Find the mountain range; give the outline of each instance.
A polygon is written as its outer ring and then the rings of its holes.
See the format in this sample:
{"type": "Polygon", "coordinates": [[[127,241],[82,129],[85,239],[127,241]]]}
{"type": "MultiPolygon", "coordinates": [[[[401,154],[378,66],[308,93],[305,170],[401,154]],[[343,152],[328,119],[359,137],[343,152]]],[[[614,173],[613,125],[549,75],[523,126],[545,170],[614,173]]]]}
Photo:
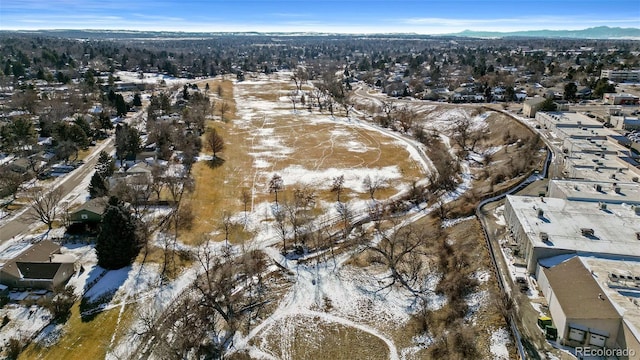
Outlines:
{"type": "MultiPolygon", "coordinates": [[[[17,33],[85,39],[151,39],[204,38],[229,35],[262,36],[312,36],[343,35],[347,36],[356,34],[343,34],[312,32],[297,33],[285,32],[246,32],[236,33],[214,32],[194,32],[160,31],[112,30],[98,30],[88,29],[84,30],[70,29],[60,29],[58,30],[24,30],[16,31],[0,30],[0,34],[17,33]]],[[[361,34],[361,36],[408,36],[421,38],[444,37],[491,38],[510,38],[519,37],[534,38],[599,39],[640,40],[640,28],[626,28],[602,26],[576,30],[533,30],[510,32],[501,32],[466,30],[456,33],[432,35],[420,35],[412,33],[361,34]]]]}
{"type": "Polygon", "coordinates": [[[593,27],[580,30],[536,30],[509,32],[500,32],[478,31],[466,30],[458,33],[446,34],[450,36],[486,38],[524,37],[549,38],[562,38],[585,39],[625,39],[640,40],[640,28],[626,28],[601,26],[599,27],[593,27]]]}

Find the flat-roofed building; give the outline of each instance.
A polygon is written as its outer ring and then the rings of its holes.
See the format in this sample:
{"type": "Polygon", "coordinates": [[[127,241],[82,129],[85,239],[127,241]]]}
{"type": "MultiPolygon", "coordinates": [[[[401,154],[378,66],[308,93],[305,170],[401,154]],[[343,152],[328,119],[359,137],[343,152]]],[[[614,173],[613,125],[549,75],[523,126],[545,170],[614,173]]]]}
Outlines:
{"type": "Polygon", "coordinates": [[[529,273],[534,274],[539,259],[564,254],[592,254],[640,259],[640,207],[624,204],[620,205],[601,202],[596,203],[552,198],[543,198],[508,195],[505,202],[504,216],[509,230],[517,245],[518,254],[523,257],[529,273]]]}
{"type": "Polygon", "coordinates": [[[571,156],[568,156],[565,160],[565,173],[569,178],[599,181],[624,182],[632,182],[637,181],[640,171],[633,165],[637,162],[631,158],[617,155],[610,155],[598,153],[577,153],[573,152],[571,156]]]}
{"type": "Polygon", "coordinates": [[[599,202],[610,204],[617,204],[640,205],[640,183],[634,183],[605,182],[586,180],[550,180],[548,186],[548,196],[550,197],[568,200],[570,201],[599,202]]]}
{"type": "Polygon", "coordinates": [[[576,128],[580,129],[603,128],[603,124],[596,120],[580,113],[568,112],[537,112],[535,116],[536,120],[542,125],[551,131],[556,131],[560,129],[567,131],[566,128],[576,128]]]}
{"type": "Polygon", "coordinates": [[[636,105],[640,103],[640,99],[636,96],[626,93],[605,93],[603,96],[604,103],[612,105],[636,105]]]}
{"type": "Polygon", "coordinates": [[[640,70],[601,70],[601,78],[606,78],[614,82],[640,82],[640,70]]]}

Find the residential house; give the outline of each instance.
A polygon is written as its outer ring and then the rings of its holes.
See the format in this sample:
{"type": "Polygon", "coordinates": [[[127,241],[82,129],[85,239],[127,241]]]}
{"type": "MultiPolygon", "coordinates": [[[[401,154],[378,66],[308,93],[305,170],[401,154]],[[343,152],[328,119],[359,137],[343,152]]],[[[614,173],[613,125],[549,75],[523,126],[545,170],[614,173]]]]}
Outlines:
{"type": "Polygon", "coordinates": [[[76,259],[72,254],[61,254],[61,246],[48,240],[43,240],[31,246],[16,257],[5,263],[0,270],[0,283],[11,288],[33,288],[51,290],[65,283],[75,272],[75,265],[76,259]]]}
{"type": "Polygon", "coordinates": [[[101,221],[108,202],[108,199],[105,197],[98,198],[92,199],[83,204],[82,206],[70,214],[70,219],[71,223],[75,223],[96,224],[101,221]]]}

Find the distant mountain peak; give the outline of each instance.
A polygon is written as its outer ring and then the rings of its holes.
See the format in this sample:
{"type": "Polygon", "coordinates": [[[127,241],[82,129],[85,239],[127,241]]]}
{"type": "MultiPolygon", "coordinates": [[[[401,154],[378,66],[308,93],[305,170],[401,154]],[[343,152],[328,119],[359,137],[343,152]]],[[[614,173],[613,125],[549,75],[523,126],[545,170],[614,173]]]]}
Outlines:
{"type": "Polygon", "coordinates": [[[591,39],[629,39],[640,40],[640,28],[627,28],[603,26],[598,26],[579,30],[533,30],[508,32],[486,31],[477,31],[467,29],[457,33],[446,34],[450,36],[473,37],[485,38],[489,37],[493,38],[516,37],[558,38],[591,39]]]}

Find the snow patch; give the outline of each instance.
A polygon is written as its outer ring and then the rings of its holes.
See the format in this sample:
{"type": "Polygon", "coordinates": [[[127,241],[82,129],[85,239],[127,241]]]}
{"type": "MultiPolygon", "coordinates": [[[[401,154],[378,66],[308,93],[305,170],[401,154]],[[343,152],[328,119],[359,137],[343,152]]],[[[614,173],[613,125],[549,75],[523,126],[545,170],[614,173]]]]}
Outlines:
{"type": "Polygon", "coordinates": [[[507,346],[511,341],[509,332],[504,328],[500,328],[493,332],[490,339],[490,350],[492,355],[494,356],[493,359],[500,360],[509,360],[509,352],[507,346]]]}

